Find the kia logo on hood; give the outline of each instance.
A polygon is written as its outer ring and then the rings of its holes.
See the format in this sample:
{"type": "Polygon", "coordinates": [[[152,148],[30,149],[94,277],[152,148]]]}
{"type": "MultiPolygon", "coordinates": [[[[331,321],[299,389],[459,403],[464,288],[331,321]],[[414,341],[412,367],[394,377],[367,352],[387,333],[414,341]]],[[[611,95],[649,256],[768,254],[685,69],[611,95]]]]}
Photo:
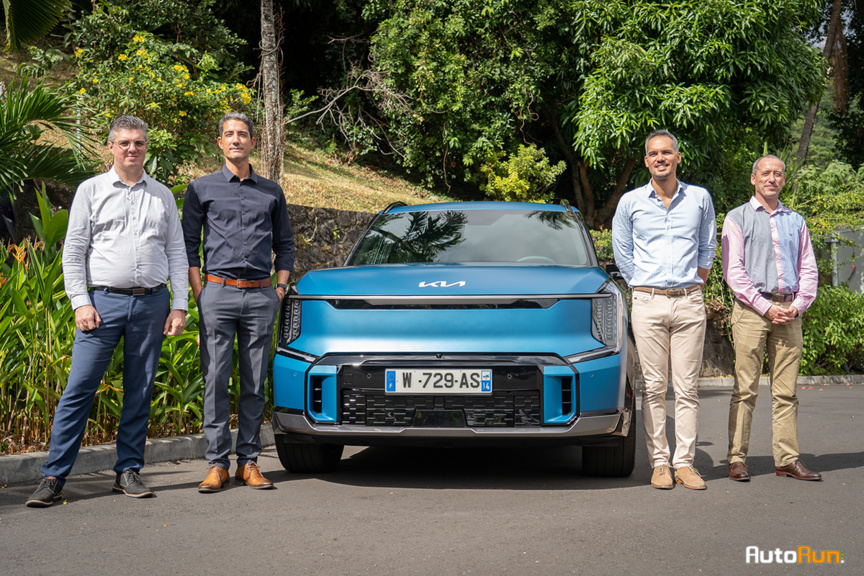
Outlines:
{"type": "Polygon", "coordinates": [[[459,281],[448,284],[446,281],[439,281],[428,283],[424,281],[419,283],[418,287],[436,287],[441,288],[457,286],[462,287],[466,285],[466,281],[459,281]]]}

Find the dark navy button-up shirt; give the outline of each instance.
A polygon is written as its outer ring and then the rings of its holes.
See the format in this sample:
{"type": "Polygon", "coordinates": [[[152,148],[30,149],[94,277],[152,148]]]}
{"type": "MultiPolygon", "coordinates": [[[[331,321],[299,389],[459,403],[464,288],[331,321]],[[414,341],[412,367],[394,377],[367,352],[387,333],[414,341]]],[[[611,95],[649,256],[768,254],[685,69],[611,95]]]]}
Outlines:
{"type": "Polygon", "coordinates": [[[271,247],[275,257],[275,270],[294,270],[294,237],[282,188],[276,183],[258,175],[250,168],[250,177],[242,181],[224,165],[221,170],[190,182],[185,195],[182,224],[189,267],[200,267],[206,273],[233,279],[258,280],[271,277],[271,247]],[[204,264],[202,268],[199,251],[202,241],[202,228],[204,264]]]}

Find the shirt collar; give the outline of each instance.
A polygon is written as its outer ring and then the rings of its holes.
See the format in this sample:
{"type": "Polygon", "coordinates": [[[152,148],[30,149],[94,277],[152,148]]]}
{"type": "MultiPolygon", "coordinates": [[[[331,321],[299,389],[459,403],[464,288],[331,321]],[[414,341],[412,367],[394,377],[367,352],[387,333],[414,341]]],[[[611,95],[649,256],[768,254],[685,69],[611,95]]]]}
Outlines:
{"type": "MultiPolygon", "coordinates": [[[[233,178],[238,178],[229,168],[228,170],[227,164],[223,164],[221,171],[223,175],[229,183],[233,178]]],[[[254,183],[258,184],[258,176],[255,172],[251,164],[250,164],[249,168],[250,170],[250,174],[248,179],[252,180],[254,183]]]]}
{"type": "MultiPolygon", "coordinates": [[[[660,199],[656,192],[652,185],[652,178],[644,187],[649,197],[660,199]]],[[[676,179],[678,186],[676,190],[675,194],[673,194],[673,200],[678,194],[683,192],[686,188],[687,184],[680,181],[676,179]]]]}
{"type": "Polygon", "coordinates": [[[777,209],[772,212],[768,212],[768,210],[756,199],[754,194],[751,198],[749,202],[750,206],[756,211],[762,210],[771,214],[783,212],[791,212],[791,210],[783,205],[778,198],[778,205],[777,209]]]}
{"type": "MultiPolygon", "coordinates": [[[[113,164],[108,173],[112,183],[120,183],[124,186],[126,186],[125,182],[122,179],[116,171],[113,164]]],[[[143,183],[146,187],[149,177],[146,173],[146,171],[142,171],[142,176],[136,182],[133,187],[137,185],[143,183]]]]}

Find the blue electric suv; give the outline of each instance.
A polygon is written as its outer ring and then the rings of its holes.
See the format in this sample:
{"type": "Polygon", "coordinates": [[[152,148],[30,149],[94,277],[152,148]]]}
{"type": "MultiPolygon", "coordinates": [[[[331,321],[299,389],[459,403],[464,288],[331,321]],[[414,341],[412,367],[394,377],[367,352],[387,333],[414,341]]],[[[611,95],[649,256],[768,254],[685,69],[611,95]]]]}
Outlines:
{"type": "Polygon", "coordinates": [[[581,445],[583,472],[600,476],[628,476],[633,470],[635,454],[635,412],[631,356],[633,349],[626,303],[617,285],[598,264],[593,245],[580,214],[568,206],[502,202],[467,202],[415,206],[395,205],[378,214],[353,249],[344,267],[308,272],[283,301],[273,371],[274,407],[272,421],[279,458],[288,471],[307,473],[327,472],[338,466],[344,445],[455,446],[581,445]]]}

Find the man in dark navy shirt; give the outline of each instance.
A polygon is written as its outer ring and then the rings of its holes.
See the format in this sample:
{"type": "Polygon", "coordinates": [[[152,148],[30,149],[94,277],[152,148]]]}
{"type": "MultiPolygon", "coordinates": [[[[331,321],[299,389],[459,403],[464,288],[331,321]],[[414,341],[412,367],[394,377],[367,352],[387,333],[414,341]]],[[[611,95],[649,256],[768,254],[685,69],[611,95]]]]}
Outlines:
{"type": "Polygon", "coordinates": [[[263,393],[276,314],[287,290],[287,283],[294,260],[294,240],[283,192],[277,183],[257,175],[249,162],[249,155],[256,143],[253,122],[243,113],[227,113],[220,121],[217,142],[226,159],[221,170],[193,181],[187,188],[183,210],[183,229],[189,266],[189,281],[199,309],[201,364],[205,383],[204,406],[204,433],[208,443],[209,473],[198,488],[200,492],[217,492],[229,482],[231,439],[229,428],[230,412],[228,386],[232,371],[234,337],[238,341],[240,393],[238,419],[236,484],[247,484],[254,488],[271,488],[273,483],[262,476],[256,460],[261,451],[260,432],[265,401],[263,393]],[[203,232],[203,280],[199,252],[203,232]],[[276,266],[276,288],[271,284],[271,269],[276,266]],[[271,265],[271,250],[276,256],[271,265]]]}

